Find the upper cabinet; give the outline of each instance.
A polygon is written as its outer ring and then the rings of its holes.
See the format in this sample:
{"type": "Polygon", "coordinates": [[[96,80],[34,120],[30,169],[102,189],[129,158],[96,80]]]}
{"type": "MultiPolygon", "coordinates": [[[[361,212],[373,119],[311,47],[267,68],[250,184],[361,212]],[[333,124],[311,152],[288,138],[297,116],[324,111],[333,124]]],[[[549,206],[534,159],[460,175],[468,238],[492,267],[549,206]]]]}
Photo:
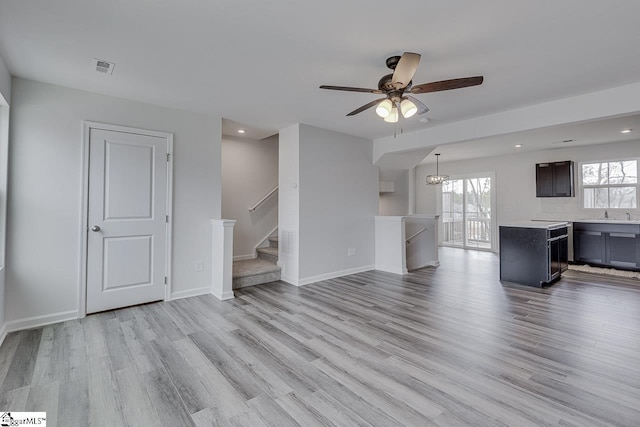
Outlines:
{"type": "Polygon", "coordinates": [[[559,162],[553,162],[536,164],[536,197],[574,197],[574,161],[561,161],[559,162]]]}

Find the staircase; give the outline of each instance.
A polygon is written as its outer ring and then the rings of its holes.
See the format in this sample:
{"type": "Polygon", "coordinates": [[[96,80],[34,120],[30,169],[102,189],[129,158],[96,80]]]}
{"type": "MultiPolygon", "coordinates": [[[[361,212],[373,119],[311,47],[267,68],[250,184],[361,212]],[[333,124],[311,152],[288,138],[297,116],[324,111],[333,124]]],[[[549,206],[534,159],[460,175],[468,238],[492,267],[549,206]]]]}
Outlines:
{"type": "Polygon", "coordinates": [[[269,247],[257,248],[257,259],[238,261],[233,262],[233,289],[237,289],[250,286],[272,282],[280,280],[281,272],[281,267],[277,265],[278,257],[278,237],[269,237],[269,247]]]}

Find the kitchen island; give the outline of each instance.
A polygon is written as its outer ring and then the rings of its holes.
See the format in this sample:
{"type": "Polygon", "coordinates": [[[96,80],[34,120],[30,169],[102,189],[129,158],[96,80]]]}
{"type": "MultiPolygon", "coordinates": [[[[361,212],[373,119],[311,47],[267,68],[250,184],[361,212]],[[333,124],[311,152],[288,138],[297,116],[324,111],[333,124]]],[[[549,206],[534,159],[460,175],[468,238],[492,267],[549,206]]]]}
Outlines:
{"type": "Polygon", "coordinates": [[[513,283],[537,287],[549,284],[560,278],[562,271],[566,270],[568,265],[568,222],[520,221],[504,224],[499,227],[500,253],[500,282],[505,283],[513,283]]]}

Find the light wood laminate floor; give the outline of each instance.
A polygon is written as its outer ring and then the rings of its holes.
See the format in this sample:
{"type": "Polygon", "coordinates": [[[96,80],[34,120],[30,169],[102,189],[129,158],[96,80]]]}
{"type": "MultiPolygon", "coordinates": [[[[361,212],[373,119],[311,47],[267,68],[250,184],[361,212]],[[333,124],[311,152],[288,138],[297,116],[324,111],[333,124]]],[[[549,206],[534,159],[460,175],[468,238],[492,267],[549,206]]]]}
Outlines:
{"type": "Polygon", "coordinates": [[[205,296],[128,308],[9,335],[0,349],[0,410],[47,411],[49,426],[259,426],[370,425],[529,426],[552,425],[573,426],[640,425],[640,281],[567,272],[560,282],[544,290],[499,284],[497,256],[487,253],[443,248],[440,268],[419,270],[404,277],[373,271],[298,288],[281,283],[242,289],[235,300],[224,302],[205,296]]]}

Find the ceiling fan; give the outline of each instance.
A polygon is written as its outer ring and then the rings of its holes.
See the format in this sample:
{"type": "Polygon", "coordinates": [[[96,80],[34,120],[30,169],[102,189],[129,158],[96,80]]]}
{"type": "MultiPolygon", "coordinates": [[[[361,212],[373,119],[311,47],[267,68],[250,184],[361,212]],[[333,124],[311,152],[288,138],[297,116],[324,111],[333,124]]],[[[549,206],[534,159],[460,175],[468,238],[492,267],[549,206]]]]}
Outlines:
{"type": "Polygon", "coordinates": [[[468,77],[434,82],[412,86],[412,79],[418,67],[421,55],[416,53],[406,52],[401,56],[391,56],[386,61],[386,66],[394,72],[386,75],[379,80],[378,89],[372,89],[340,86],[320,85],[321,89],[382,94],[386,96],[366,104],[347,114],[347,116],[353,116],[376,105],[376,114],[383,118],[385,122],[395,123],[399,120],[399,111],[405,119],[416,114],[420,115],[429,111],[428,106],[409,94],[419,94],[450,90],[479,85],[483,83],[483,76],[468,77]]]}

